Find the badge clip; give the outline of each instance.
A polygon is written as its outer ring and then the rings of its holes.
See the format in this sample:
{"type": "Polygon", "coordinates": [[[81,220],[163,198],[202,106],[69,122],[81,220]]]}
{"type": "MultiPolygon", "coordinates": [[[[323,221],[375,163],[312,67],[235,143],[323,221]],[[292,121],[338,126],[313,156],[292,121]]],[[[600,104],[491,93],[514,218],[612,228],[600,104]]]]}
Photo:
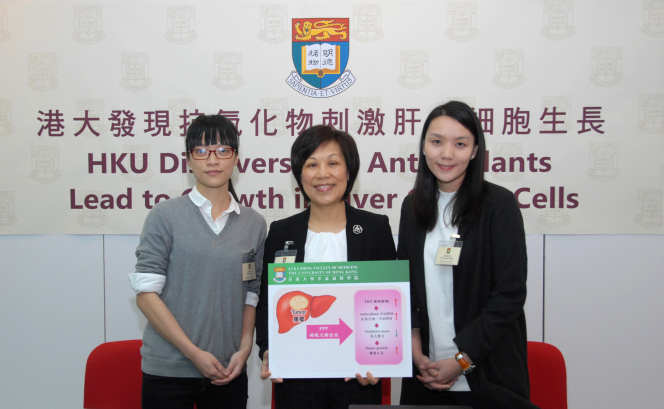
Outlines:
{"type": "Polygon", "coordinates": [[[276,251],[275,255],[275,259],[274,263],[294,263],[296,259],[297,251],[296,249],[289,250],[289,246],[293,246],[295,241],[285,241],[284,246],[284,250],[276,251]]]}

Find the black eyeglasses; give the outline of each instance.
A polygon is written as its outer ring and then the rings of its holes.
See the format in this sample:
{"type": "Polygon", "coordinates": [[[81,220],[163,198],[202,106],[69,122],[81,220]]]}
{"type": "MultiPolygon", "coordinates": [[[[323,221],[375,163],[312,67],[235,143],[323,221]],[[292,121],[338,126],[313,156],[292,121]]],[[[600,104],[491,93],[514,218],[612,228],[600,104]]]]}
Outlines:
{"type": "Polygon", "coordinates": [[[198,160],[207,160],[213,152],[218,159],[227,159],[231,158],[236,151],[235,149],[225,147],[222,147],[212,150],[204,148],[193,149],[189,151],[193,159],[198,160]]]}

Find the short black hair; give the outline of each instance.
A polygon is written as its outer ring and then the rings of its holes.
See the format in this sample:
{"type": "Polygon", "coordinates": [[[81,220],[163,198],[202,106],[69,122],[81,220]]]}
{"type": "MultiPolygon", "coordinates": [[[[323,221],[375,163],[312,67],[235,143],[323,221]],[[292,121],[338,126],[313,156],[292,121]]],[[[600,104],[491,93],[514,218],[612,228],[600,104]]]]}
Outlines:
{"type": "Polygon", "coordinates": [[[342,200],[346,200],[349,196],[359,172],[360,162],[359,154],[356,143],[351,135],[345,132],[326,125],[316,125],[305,130],[297,137],[292,146],[291,151],[291,166],[293,174],[305,200],[310,201],[303,188],[301,180],[302,170],[305,162],[319,147],[333,141],[338,143],[343,153],[349,178],[346,189],[342,200]]]}
{"type": "MultiPolygon", "coordinates": [[[[192,121],[188,128],[185,140],[186,154],[187,158],[190,159],[190,151],[199,146],[208,146],[218,144],[228,146],[234,149],[236,155],[239,155],[239,137],[237,129],[231,121],[222,115],[200,115],[192,121]],[[205,145],[202,143],[205,138],[205,145]]],[[[235,201],[240,203],[236,193],[231,179],[228,180],[228,188],[235,201]]]]}
{"type": "Polygon", "coordinates": [[[205,146],[220,144],[228,146],[232,148],[239,154],[239,138],[237,129],[232,122],[222,115],[201,115],[194,119],[188,127],[185,143],[187,156],[189,156],[190,151],[197,146],[203,146],[203,140],[205,136],[205,146]]]}

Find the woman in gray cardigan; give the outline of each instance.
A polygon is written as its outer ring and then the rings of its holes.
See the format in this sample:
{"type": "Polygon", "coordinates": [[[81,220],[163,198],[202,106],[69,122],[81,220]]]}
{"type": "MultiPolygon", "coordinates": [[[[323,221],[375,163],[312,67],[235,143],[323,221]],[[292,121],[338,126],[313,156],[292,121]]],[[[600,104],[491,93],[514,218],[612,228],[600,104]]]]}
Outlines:
{"type": "Polygon", "coordinates": [[[240,205],[234,192],[230,178],[238,159],[239,140],[236,129],[229,120],[219,115],[197,117],[189,127],[186,138],[187,162],[197,181],[190,194],[157,203],[147,216],[137,251],[136,271],[128,277],[137,295],[136,303],[148,320],[141,349],[143,377],[142,404],[143,409],[192,409],[195,403],[199,409],[214,408],[245,408],[248,396],[245,363],[251,351],[266,227],[264,218],[252,209],[240,205]]]}

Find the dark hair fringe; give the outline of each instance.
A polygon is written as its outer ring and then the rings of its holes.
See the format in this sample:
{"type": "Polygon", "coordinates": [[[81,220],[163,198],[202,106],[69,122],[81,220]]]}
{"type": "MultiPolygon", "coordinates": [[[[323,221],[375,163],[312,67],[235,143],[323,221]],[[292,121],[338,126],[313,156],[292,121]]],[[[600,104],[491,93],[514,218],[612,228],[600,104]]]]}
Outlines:
{"type": "MultiPolygon", "coordinates": [[[[231,121],[222,115],[200,115],[193,120],[188,128],[185,140],[186,154],[188,158],[191,150],[198,146],[208,146],[218,144],[229,146],[234,149],[237,155],[239,155],[239,137],[237,129],[231,121]],[[212,137],[208,136],[215,135],[212,137]]],[[[231,179],[229,178],[228,185],[228,189],[235,201],[239,203],[238,197],[236,193],[231,179]]]]}
{"type": "Polygon", "coordinates": [[[351,135],[343,131],[335,129],[326,125],[317,125],[309,128],[304,131],[297,137],[292,146],[291,151],[291,169],[302,194],[305,200],[310,201],[303,188],[301,180],[302,171],[304,164],[314,151],[320,147],[331,141],[336,141],[339,145],[343,153],[349,178],[346,189],[342,200],[346,200],[349,196],[359,172],[360,162],[359,154],[356,143],[351,135]]]}
{"type": "Polygon", "coordinates": [[[451,226],[457,226],[463,222],[469,222],[475,219],[481,213],[486,192],[486,186],[484,182],[484,161],[486,149],[486,144],[480,121],[471,107],[461,101],[451,101],[433,109],[427,118],[423,126],[420,142],[418,171],[411,200],[413,214],[417,223],[425,227],[431,232],[436,225],[439,215],[437,202],[439,195],[438,181],[428,167],[423,153],[424,143],[429,126],[434,119],[441,116],[448,116],[456,120],[473,134],[478,151],[474,158],[470,162],[461,186],[448,205],[452,207],[451,226]]]}

